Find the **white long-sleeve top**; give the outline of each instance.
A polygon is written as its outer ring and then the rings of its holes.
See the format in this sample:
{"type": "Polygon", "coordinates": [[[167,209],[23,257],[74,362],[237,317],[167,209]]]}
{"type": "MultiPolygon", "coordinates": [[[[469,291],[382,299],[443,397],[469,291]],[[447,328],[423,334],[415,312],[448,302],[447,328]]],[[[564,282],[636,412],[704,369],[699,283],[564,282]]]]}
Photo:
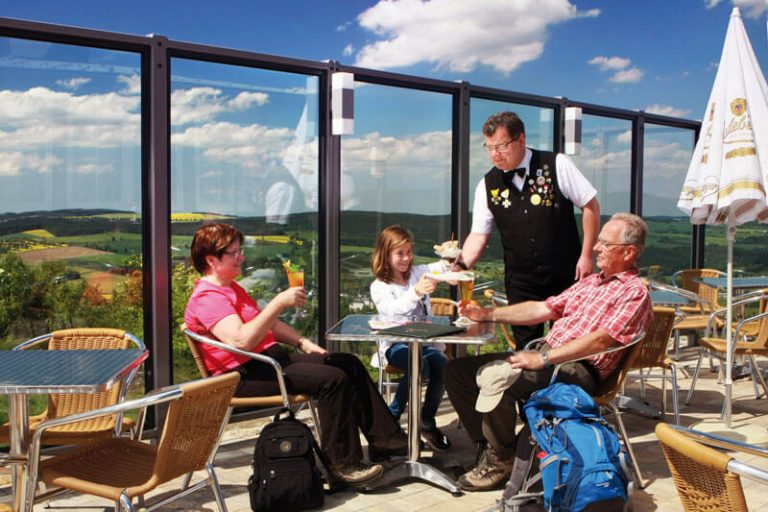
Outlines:
{"type": "MultiPolygon", "coordinates": [[[[412,265],[410,276],[406,285],[400,285],[396,283],[387,283],[377,278],[370,286],[370,294],[379,314],[387,316],[402,315],[432,315],[432,310],[428,294],[419,298],[415,290],[415,285],[424,274],[435,272],[446,272],[446,268],[442,260],[426,265],[412,265]]],[[[385,354],[392,342],[382,341],[378,344],[379,350],[372,357],[371,365],[375,367],[385,367],[387,363],[385,354]]],[[[445,351],[445,343],[437,342],[428,344],[442,351],[445,351]]]]}

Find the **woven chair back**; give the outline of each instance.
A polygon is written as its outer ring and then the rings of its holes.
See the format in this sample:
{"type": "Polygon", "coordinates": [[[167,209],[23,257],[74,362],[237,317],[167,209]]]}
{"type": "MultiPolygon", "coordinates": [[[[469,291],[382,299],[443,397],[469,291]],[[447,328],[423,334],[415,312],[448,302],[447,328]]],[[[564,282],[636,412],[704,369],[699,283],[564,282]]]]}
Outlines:
{"type": "Polygon", "coordinates": [[[219,441],[222,424],[240,377],[237,373],[231,372],[213,378],[195,381],[181,385],[183,397],[170,403],[164,427],[158,446],[154,473],[161,483],[185,474],[203,469],[219,441]]]}
{"type": "Polygon", "coordinates": [[[665,423],[659,423],[656,427],[656,435],[662,446],[664,454],[684,508],[688,512],[744,512],[748,510],[739,476],[727,471],[727,466],[732,457],[700,443],[676,431],[665,423]]]}
{"type": "Polygon", "coordinates": [[[663,367],[667,352],[668,346],[676,316],[674,308],[662,307],[653,307],[653,320],[647,330],[645,337],[641,343],[640,351],[633,365],[633,369],[638,369],[663,367]]]}

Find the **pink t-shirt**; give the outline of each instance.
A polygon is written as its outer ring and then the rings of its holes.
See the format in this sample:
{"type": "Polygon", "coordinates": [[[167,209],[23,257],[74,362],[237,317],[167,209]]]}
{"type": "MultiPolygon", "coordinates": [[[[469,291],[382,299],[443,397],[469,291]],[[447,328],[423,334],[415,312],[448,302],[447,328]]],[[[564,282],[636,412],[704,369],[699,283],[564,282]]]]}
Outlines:
{"type": "MultiPolygon", "coordinates": [[[[201,335],[215,339],[211,330],[220,320],[231,315],[236,315],[245,323],[253,319],[261,312],[256,303],[241,286],[234,282],[229,286],[220,286],[202,279],[198,279],[187,305],[185,312],[185,323],[190,330],[201,335]]],[[[248,357],[232,353],[209,345],[199,344],[198,346],[208,371],[214,376],[233,369],[250,360],[248,357]]],[[[278,343],[271,329],[253,351],[259,353],[278,343]]]]}

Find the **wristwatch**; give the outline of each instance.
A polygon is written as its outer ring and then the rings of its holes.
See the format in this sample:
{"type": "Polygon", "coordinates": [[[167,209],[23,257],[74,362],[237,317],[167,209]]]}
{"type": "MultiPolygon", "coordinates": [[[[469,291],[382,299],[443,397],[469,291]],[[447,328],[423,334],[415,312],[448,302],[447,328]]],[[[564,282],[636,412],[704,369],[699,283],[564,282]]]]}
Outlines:
{"type": "Polygon", "coordinates": [[[543,369],[551,368],[552,364],[549,360],[549,357],[547,352],[541,352],[542,359],[543,363],[543,369]]]}

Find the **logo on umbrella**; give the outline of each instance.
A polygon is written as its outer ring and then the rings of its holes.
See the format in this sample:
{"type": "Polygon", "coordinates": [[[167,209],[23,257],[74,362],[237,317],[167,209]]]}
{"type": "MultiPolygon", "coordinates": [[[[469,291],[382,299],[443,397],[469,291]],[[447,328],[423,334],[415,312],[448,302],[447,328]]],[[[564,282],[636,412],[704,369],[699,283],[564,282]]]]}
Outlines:
{"type": "Polygon", "coordinates": [[[734,116],[740,116],[746,112],[747,108],[747,104],[746,99],[741,98],[737,98],[730,103],[731,111],[734,116]]]}

